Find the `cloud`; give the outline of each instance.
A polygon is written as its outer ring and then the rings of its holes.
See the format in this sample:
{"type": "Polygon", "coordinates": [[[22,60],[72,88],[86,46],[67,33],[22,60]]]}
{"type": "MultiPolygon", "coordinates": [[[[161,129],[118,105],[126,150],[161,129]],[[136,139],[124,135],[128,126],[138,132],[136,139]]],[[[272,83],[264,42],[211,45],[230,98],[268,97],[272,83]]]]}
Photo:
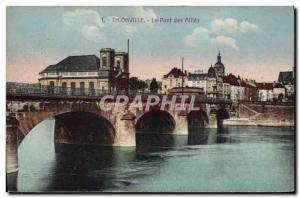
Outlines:
{"type": "Polygon", "coordinates": [[[217,33],[226,33],[230,34],[243,33],[249,33],[254,32],[258,30],[258,26],[245,20],[240,23],[239,23],[237,19],[231,18],[228,18],[224,19],[217,19],[213,20],[210,24],[211,31],[217,33]]]}
{"type": "Polygon", "coordinates": [[[240,30],[244,33],[254,32],[258,30],[258,26],[254,24],[247,21],[244,21],[240,23],[240,30]]]}
{"type": "Polygon", "coordinates": [[[192,33],[186,36],[183,40],[186,46],[193,47],[197,47],[203,45],[211,45],[227,47],[238,51],[240,49],[237,44],[236,39],[232,36],[237,36],[238,32],[240,35],[255,32],[260,28],[258,26],[245,20],[240,23],[236,19],[232,18],[227,18],[225,19],[216,19],[211,22],[209,28],[198,27],[194,29],[192,33]]]}
{"type": "Polygon", "coordinates": [[[238,51],[239,51],[239,47],[236,44],[236,40],[234,38],[226,36],[220,35],[222,36],[217,36],[216,38],[212,39],[212,42],[217,45],[224,46],[234,49],[238,51]]]}
{"type": "Polygon", "coordinates": [[[132,7],[131,14],[132,15],[135,17],[142,17],[146,19],[154,18],[158,18],[157,17],[154,10],[152,8],[138,7],[132,7]]]}
{"type": "Polygon", "coordinates": [[[62,14],[62,20],[64,24],[70,27],[82,27],[86,25],[93,25],[99,27],[103,26],[104,25],[101,21],[101,18],[98,12],[94,10],[88,9],[77,9],[73,11],[67,11],[62,14]]]}
{"type": "Polygon", "coordinates": [[[67,11],[62,14],[62,21],[64,25],[74,30],[76,30],[80,32],[82,36],[89,40],[98,41],[105,39],[105,37],[101,29],[104,25],[101,20],[101,18],[98,12],[94,10],[88,9],[77,9],[73,11],[67,11]]]}
{"type": "Polygon", "coordinates": [[[222,19],[215,19],[215,20],[211,22],[210,27],[211,27],[211,31],[216,32],[227,31],[225,32],[233,33],[237,31],[239,27],[238,25],[238,21],[235,19],[232,18],[228,18],[224,20],[222,19]]]}
{"type": "Polygon", "coordinates": [[[190,47],[194,47],[203,46],[212,45],[220,47],[221,46],[231,48],[229,49],[239,50],[239,48],[236,43],[236,40],[232,37],[222,35],[214,37],[211,32],[208,29],[200,27],[198,27],[193,30],[192,34],[188,35],[184,38],[184,42],[186,46],[190,47]]]}
{"type": "Polygon", "coordinates": [[[205,44],[206,41],[210,40],[210,31],[208,29],[200,27],[198,27],[194,29],[192,34],[188,35],[184,38],[184,43],[188,46],[192,47],[196,47],[202,44],[205,44]]]}
{"type": "MultiPolygon", "coordinates": [[[[73,30],[78,32],[85,38],[92,41],[99,42],[105,40],[108,36],[107,35],[116,34],[114,33],[122,34],[128,37],[133,35],[138,32],[139,32],[139,28],[136,26],[128,24],[108,23],[103,23],[99,12],[95,10],[91,9],[76,9],[71,11],[67,11],[62,14],[62,21],[65,26],[73,30]]],[[[136,7],[130,7],[127,11],[129,17],[142,17],[146,19],[155,18],[157,17],[153,9],[152,8],[136,7]]],[[[105,16],[105,18],[110,19],[107,21],[112,21],[112,18],[117,16],[105,16]]],[[[148,25],[143,26],[145,27],[152,27],[152,24],[148,25]]]]}
{"type": "Polygon", "coordinates": [[[83,26],[80,31],[81,33],[86,39],[94,41],[100,41],[105,39],[106,38],[105,35],[101,32],[99,28],[95,26],[83,26]]]}

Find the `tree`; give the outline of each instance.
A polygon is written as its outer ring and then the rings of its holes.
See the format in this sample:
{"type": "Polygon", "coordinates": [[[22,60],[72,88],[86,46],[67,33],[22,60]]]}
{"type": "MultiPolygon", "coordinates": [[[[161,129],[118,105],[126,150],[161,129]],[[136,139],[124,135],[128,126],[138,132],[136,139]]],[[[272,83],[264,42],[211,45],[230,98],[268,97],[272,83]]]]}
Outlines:
{"type": "Polygon", "coordinates": [[[147,88],[147,84],[142,80],[140,80],[136,77],[131,77],[129,80],[129,87],[130,91],[136,92],[139,91],[143,91],[147,88]]]}
{"type": "Polygon", "coordinates": [[[129,80],[129,87],[130,91],[137,91],[139,88],[139,81],[137,77],[131,77],[129,80]]]}
{"type": "Polygon", "coordinates": [[[144,93],[144,90],[148,87],[147,83],[142,80],[139,80],[139,90],[143,91],[144,93]]]}
{"type": "Polygon", "coordinates": [[[159,86],[155,78],[153,78],[150,84],[150,87],[151,93],[157,93],[159,86]]]}

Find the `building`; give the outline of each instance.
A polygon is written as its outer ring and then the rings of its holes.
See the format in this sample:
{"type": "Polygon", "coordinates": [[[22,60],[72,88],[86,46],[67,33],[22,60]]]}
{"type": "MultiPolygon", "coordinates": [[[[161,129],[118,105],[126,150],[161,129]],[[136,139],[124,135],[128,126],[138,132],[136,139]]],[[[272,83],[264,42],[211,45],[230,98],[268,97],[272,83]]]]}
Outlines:
{"type": "Polygon", "coordinates": [[[188,73],[186,81],[186,86],[191,87],[195,87],[202,88],[204,92],[204,94],[207,94],[207,74],[203,73],[199,73],[195,72],[196,73],[188,73]]]}
{"type": "Polygon", "coordinates": [[[218,91],[217,87],[218,89],[217,82],[217,75],[215,71],[214,67],[211,66],[208,71],[207,76],[207,86],[206,91],[207,97],[217,98],[218,96],[218,91]]]}
{"type": "Polygon", "coordinates": [[[270,83],[263,82],[259,83],[256,83],[256,85],[258,92],[258,101],[273,101],[274,96],[273,95],[273,83],[270,83]]]}
{"type": "Polygon", "coordinates": [[[227,99],[230,99],[231,93],[231,87],[229,83],[225,82],[221,82],[217,84],[218,86],[217,90],[219,90],[219,97],[227,99]]]}
{"type": "Polygon", "coordinates": [[[188,73],[187,78],[186,76],[186,81],[185,85],[189,87],[195,87],[203,89],[205,95],[206,95],[209,97],[214,97],[216,98],[218,93],[217,90],[217,76],[214,67],[210,66],[212,67],[209,68],[207,73],[202,73],[204,72],[199,70],[192,73],[188,73]]]}
{"type": "Polygon", "coordinates": [[[279,101],[283,101],[285,94],[285,88],[282,84],[278,83],[275,82],[273,88],[273,96],[274,100],[279,101]]]}
{"type": "Polygon", "coordinates": [[[175,87],[181,87],[185,85],[184,80],[184,79],[186,76],[186,74],[184,73],[179,69],[175,67],[169,72],[169,73],[163,76],[162,81],[162,93],[164,94],[168,94],[171,89],[175,87]],[[183,80],[183,84],[182,82],[183,80]]]}
{"type": "Polygon", "coordinates": [[[278,83],[282,84],[285,88],[285,97],[289,100],[293,100],[294,98],[294,91],[295,93],[294,86],[294,78],[293,71],[288,71],[286,72],[280,72],[278,78],[278,83]]]}
{"type": "Polygon", "coordinates": [[[258,93],[257,88],[255,82],[255,80],[249,79],[244,79],[242,80],[241,81],[241,87],[245,88],[244,89],[244,94],[241,94],[242,98],[239,100],[253,101],[257,101],[258,99],[258,93]]]}
{"type": "Polygon", "coordinates": [[[50,91],[58,91],[75,94],[79,92],[93,94],[95,90],[99,90],[109,92],[116,91],[125,93],[128,91],[129,71],[129,54],[125,52],[115,52],[115,50],[110,48],[101,48],[99,58],[94,55],[88,55],[70,56],[55,64],[49,66],[39,73],[39,83],[43,86],[48,86],[50,91]]]}
{"type": "Polygon", "coordinates": [[[214,66],[215,71],[218,79],[222,80],[222,78],[225,74],[225,67],[221,60],[221,57],[220,50],[217,57],[217,61],[214,66]]]}
{"type": "Polygon", "coordinates": [[[241,86],[241,79],[236,77],[236,76],[230,73],[229,75],[223,76],[223,83],[226,83],[230,85],[230,99],[234,102],[238,102],[238,101],[243,99],[244,95],[243,97],[245,90],[244,92],[244,87],[241,86]]]}

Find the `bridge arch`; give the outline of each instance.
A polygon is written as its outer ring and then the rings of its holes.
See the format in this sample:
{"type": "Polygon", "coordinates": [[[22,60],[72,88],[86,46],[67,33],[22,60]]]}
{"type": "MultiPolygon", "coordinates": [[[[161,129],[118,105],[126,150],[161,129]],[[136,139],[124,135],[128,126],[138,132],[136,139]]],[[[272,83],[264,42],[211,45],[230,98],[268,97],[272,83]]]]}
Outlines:
{"type": "MultiPolygon", "coordinates": [[[[22,141],[30,132],[33,128],[43,121],[51,117],[56,119],[56,121],[60,119],[69,117],[73,117],[73,122],[77,128],[81,123],[81,129],[83,125],[84,126],[89,128],[93,128],[93,122],[88,122],[84,125],[84,121],[80,120],[80,116],[76,116],[76,114],[81,114],[82,117],[91,119],[96,123],[103,123],[97,127],[102,130],[104,126],[107,134],[106,140],[110,139],[109,144],[111,144],[112,140],[115,136],[115,129],[113,123],[108,119],[108,115],[99,110],[97,111],[90,111],[89,109],[85,110],[81,109],[63,109],[57,108],[57,111],[50,110],[48,111],[36,111],[18,112],[12,113],[11,118],[9,122],[13,122],[15,129],[11,129],[16,131],[17,139],[17,144],[20,144],[22,141]]],[[[94,124],[94,128],[98,124],[94,124]]],[[[59,128],[55,127],[55,131],[59,128]]],[[[56,123],[55,126],[57,126],[57,121],[56,123]]],[[[60,125],[60,130],[62,127],[60,125]]],[[[95,134],[95,130],[93,130],[95,134]]]]}
{"type": "Polygon", "coordinates": [[[90,112],[80,111],[75,111],[71,112],[55,115],[55,125],[54,138],[56,143],[86,144],[109,145],[112,145],[115,141],[116,131],[114,127],[111,122],[104,117],[90,112]]]}
{"type": "Polygon", "coordinates": [[[176,123],[174,118],[170,113],[166,111],[156,110],[152,110],[150,111],[145,113],[138,118],[136,120],[135,128],[137,132],[141,132],[168,133],[173,133],[176,126],[176,123]]]}

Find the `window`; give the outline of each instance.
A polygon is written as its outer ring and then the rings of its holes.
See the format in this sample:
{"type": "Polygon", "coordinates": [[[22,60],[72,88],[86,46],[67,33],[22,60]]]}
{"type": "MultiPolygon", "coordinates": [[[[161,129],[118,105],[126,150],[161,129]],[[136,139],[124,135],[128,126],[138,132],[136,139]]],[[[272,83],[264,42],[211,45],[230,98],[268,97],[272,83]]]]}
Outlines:
{"type": "Polygon", "coordinates": [[[74,96],[76,89],[76,83],[75,82],[71,82],[71,94],[73,94],[74,96]]]}
{"type": "Polygon", "coordinates": [[[121,61],[119,60],[117,60],[116,65],[119,69],[121,65],[121,61]]]}
{"type": "Polygon", "coordinates": [[[62,91],[61,89],[62,93],[62,94],[66,94],[67,92],[67,83],[66,82],[62,82],[62,91]]]}
{"type": "Polygon", "coordinates": [[[54,87],[54,81],[50,81],[49,85],[51,86],[49,87],[54,87]]]}
{"type": "Polygon", "coordinates": [[[49,84],[49,91],[48,92],[50,93],[54,93],[54,88],[55,84],[54,81],[50,81],[49,84]]]}
{"type": "Polygon", "coordinates": [[[80,82],[80,95],[84,95],[85,93],[85,83],[84,82],[80,82]]]}
{"type": "Polygon", "coordinates": [[[94,83],[95,82],[89,82],[89,94],[93,96],[95,94],[94,83]]]}
{"type": "Polygon", "coordinates": [[[107,67],[107,57],[102,57],[102,65],[103,67],[107,67]]]}

